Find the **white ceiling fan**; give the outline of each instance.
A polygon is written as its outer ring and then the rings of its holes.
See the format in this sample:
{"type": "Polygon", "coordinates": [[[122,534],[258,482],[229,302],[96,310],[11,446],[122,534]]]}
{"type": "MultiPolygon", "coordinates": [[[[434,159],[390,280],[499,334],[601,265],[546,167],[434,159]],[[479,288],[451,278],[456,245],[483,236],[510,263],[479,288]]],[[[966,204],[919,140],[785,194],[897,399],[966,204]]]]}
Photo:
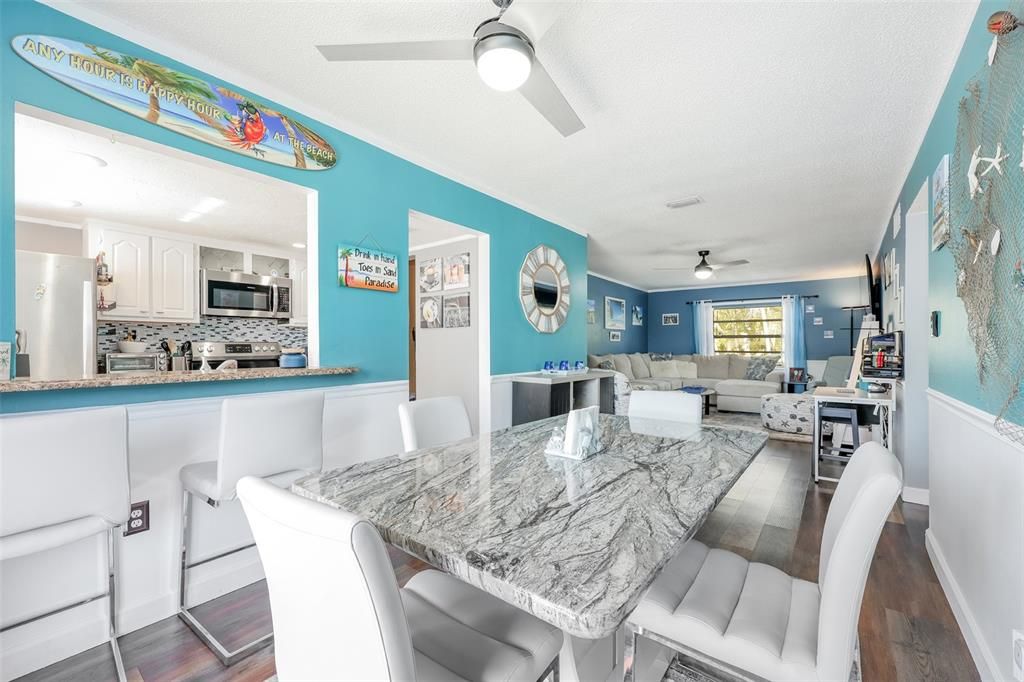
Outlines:
{"type": "MultiPolygon", "coordinates": [[[[707,256],[710,255],[710,250],[701,250],[697,252],[701,259],[699,263],[693,268],[694,274],[698,279],[708,279],[716,270],[745,265],[750,262],[745,259],[740,259],[723,263],[711,264],[707,263],[707,256]]],[[[688,267],[680,268],[654,268],[655,270],[668,271],[688,270],[688,267]]]]}
{"type": "MultiPolygon", "coordinates": [[[[563,136],[567,137],[583,129],[584,125],[542,65],[537,57],[534,42],[521,30],[501,20],[514,0],[491,0],[500,13],[482,23],[475,29],[472,39],[360,44],[318,45],[317,48],[328,61],[404,61],[427,60],[474,60],[480,78],[491,88],[501,91],[518,90],[563,136]]],[[[541,32],[536,22],[530,22],[524,14],[521,18],[524,25],[534,24],[534,39],[539,39],[541,32]]],[[[536,5],[527,5],[520,13],[518,4],[512,15],[537,11],[536,5]]]]}

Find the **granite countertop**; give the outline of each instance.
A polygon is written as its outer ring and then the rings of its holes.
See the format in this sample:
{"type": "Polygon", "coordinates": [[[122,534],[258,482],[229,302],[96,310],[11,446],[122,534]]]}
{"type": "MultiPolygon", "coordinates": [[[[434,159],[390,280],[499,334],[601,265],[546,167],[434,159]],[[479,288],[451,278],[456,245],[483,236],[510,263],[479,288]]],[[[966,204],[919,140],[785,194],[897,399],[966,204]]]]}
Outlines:
{"type": "Polygon", "coordinates": [[[373,522],[386,541],[574,635],[598,639],[617,630],[659,572],[695,532],[768,440],[765,433],[738,429],[633,421],[621,416],[601,415],[603,451],[582,462],[542,454],[553,428],[565,425],[566,416],[541,420],[443,446],[359,464],[302,478],[291,487],[296,494],[353,512],[373,522]]]}
{"type": "Polygon", "coordinates": [[[272,367],[213,371],[204,373],[199,371],[186,372],[182,371],[173,371],[148,374],[101,374],[91,378],[38,381],[30,379],[15,379],[8,382],[0,382],[0,393],[110,387],[241,380],[266,379],[289,377],[339,375],[349,375],[358,372],[357,367],[300,368],[282,368],[272,367]]]}

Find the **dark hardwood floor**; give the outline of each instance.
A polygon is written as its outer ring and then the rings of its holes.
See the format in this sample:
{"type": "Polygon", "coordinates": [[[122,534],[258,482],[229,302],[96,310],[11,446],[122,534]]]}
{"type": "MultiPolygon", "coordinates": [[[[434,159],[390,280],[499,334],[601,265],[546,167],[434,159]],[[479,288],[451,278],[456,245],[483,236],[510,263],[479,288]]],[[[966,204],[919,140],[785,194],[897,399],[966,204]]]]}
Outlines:
{"type": "MultiPolygon", "coordinates": [[[[864,682],[905,682],[928,681],[970,682],[980,679],[925,551],[924,532],[928,524],[928,508],[903,502],[894,509],[882,533],[865,592],[859,627],[864,682]]],[[[697,534],[702,541],[775,566],[795,576],[816,582],[821,533],[834,485],[810,483],[809,445],[771,441],[697,534]]],[[[122,637],[119,641],[130,681],[194,680],[262,682],[275,673],[272,644],[227,670],[177,617],[172,617],[122,637]]],[[[265,585],[262,581],[200,606],[194,612],[223,641],[238,642],[270,630],[270,614],[265,585]]],[[[85,652],[24,677],[22,681],[55,680],[114,680],[114,669],[107,645],[85,652]]],[[[427,565],[389,547],[400,585],[427,565]]]]}

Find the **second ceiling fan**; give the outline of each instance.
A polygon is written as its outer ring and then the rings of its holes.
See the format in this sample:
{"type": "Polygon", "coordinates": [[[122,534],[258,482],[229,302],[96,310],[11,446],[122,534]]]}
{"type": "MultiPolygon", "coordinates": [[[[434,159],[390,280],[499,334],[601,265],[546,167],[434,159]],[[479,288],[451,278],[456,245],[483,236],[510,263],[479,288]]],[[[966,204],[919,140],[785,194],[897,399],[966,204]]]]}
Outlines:
{"type": "Polygon", "coordinates": [[[374,61],[473,60],[481,79],[489,86],[498,91],[516,90],[566,138],[583,129],[584,125],[538,59],[533,41],[523,31],[501,20],[514,0],[491,0],[499,9],[498,16],[486,20],[477,27],[471,39],[442,40],[434,41],[329,45],[318,45],[317,48],[328,61],[374,61]]]}

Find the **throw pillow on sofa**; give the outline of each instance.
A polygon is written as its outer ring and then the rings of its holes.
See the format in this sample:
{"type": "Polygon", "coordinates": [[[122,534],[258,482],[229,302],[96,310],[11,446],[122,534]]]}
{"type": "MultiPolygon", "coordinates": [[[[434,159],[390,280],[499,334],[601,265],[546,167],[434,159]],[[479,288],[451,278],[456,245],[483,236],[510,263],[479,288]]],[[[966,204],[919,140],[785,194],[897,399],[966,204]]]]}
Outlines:
{"type": "Polygon", "coordinates": [[[652,359],[651,368],[651,376],[654,378],[682,378],[677,365],[674,361],[668,360],[660,361],[652,359]]]}
{"type": "Polygon", "coordinates": [[[651,372],[648,366],[649,360],[639,353],[629,354],[629,361],[632,369],[633,377],[636,379],[646,379],[651,377],[651,372]]]}
{"type": "Polygon", "coordinates": [[[615,371],[614,362],[610,359],[606,359],[608,360],[603,360],[599,362],[596,368],[598,369],[615,371]]]}
{"type": "Polygon", "coordinates": [[[632,380],[636,378],[633,374],[631,363],[627,355],[623,354],[615,354],[611,356],[611,358],[614,364],[614,369],[619,372],[625,375],[627,379],[632,380]]]}
{"type": "Polygon", "coordinates": [[[680,378],[687,379],[693,379],[698,378],[698,367],[695,362],[680,360],[674,360],[680,378]]]}
{"type": "Polygon", "coordinates": [[[692,357],[698,367],[698,373],[701,378],[728,379],[730,358],[728,355],[718,355],[712,356],[700,355],[696,355],[692,357]]]}
{"type": "Polygon", "coordinates": [[[746,371],[745,380],[764,381],[768,374],[774,370],[778,361],[777,357],[771,356],[769,357],[755,357],[750,360],[746,371]]]}

